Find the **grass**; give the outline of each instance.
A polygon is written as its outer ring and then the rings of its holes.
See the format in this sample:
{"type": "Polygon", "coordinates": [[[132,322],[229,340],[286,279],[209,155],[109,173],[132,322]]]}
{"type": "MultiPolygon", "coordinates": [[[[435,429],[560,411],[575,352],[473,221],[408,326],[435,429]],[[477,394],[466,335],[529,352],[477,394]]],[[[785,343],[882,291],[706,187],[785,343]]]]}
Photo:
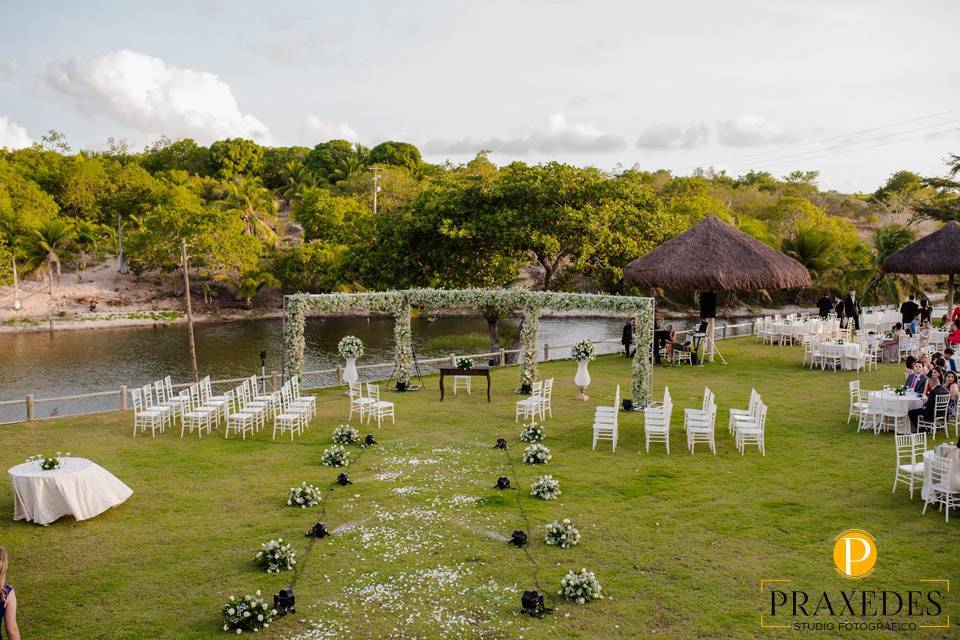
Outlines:
{"type": "MultiPolygon", "coordinates": [[[[593,404],[610,402],[615,383],[629,389],[629,362],[610,356],[592,362],[591,402],[576,402],[572,361],[542,364],[542,376],[556,376],[554,416],[545,423],[552,461],[543,467],[522,466],[513,409],[516,368],[494,371],[492,405],[481,392],[439,401],[434,377],[423,392],[385,397],[398,403],[397,424],[375,432],[382,445],[353,451],[350,487],[329,486],[339,471],[319,464],[335,425],[346,421],[346,399],[333,389],[318,393],[318,417],[305,436],[293,444],[260,436],[246,440],[131,437],[130,415],[104,414],[4,427],[0,461],[10,468],[29,454],[67,450],[100,463],[134,488],[129,502],[85,523],[64,519],[47,528],[12,520],[13,497],[8,483],[0,489],[0,539],[13,555],[9,579],[17,588],[24,638],[218,638],[219,608],[227,596],[261,589],[268,595],[294,581],[299,611],[271,625],[266,638],[476,637],[481,638],[725,638],[842,637],[850,633],[801,633],[759,630],[760,578],[784,578],[810,590],[917,588],[917,578],[954,578],[960,565],[956,558],[957,522],[946,523],[936,512],[920,517],[921,503],[902,490],[891,495],[893,448],[891,435],[858,434],[847,424],[847,381],[858,376],[866,389],[900,381],[900,366],[887,364],[875,373],[814,372],[801,368],[799,349],[755,345],[750,338],[720,343],[730,365],[655,369],[656,394],[668,383],[675,399],[673,453],[643,453],[642,415],[623,415],[619,449],[590,449],[593,404]],[[608,597],[579,607],[547,598],[556,612],[539,621],[516,614],[521,590],[538,585],[552,595],[567,569],[595,570],[608,597]],[[752,384],[770,404],[766,458],[751,450],[740,457],[725,430],[727,407],[745,405],[752,384]],[[838,577],[830,557],[835,534],[848,528],[864,528],[878,540],[880,558],[875,573],[861,582],[838,577]],[[720,404],[717,456],[686,453],[679,421],[683,407],[698,406],[704,383],[715,391],[720,404]],[[252,561],[259,543],[273,537],[290,539],[300,554],[297,574],[265,575],[252,561]],[[542,542],[542,524],[569,516],[583,536],[573,549],[550,548],[542,542]],[[302,510],[285,507],[286,490],[305,479],[326,488],[321,508],[302,510]],[[562,495],[549,503],[529,496],[529,485],[543,472],[560,479],[562,495]],[[340,533],[309,546],[303,534],[318,519],[340,533]],[[530,533],[529,553],[508,546],[502,538],[518,527],[530,533]],[[499,475],[507,475],[519,492],[492,489],[499,475]],[[507,453],[491,448],[498,436],[509,440],[507,453]]],[[[956,621],[951,629],[922,631],[922,638],[956,637],[956,621]]],[[[896,632],[856,632],[858,638],[901,637],[896,632]]],[[[948,606],[955,622],[959,612],[954,599],[948,606]]]]}
{"type": "Polygon", "coordinates": [[[451,352],[464,353],[482,353],[490,351],[490,338],[488,334],[475,332],[467,334],[438,336],[425,339],[423,347],[425,352],[436,353],[447,353],[451,352]]]}

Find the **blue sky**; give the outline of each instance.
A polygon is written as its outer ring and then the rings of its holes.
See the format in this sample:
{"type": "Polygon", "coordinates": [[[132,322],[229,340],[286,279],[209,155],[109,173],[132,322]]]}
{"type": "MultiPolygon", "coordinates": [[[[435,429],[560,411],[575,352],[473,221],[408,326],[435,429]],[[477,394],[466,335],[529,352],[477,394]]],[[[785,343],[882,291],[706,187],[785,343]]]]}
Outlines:
{"type": "Polygon", "coordinates": [[[960,4],[948,2],[565,2],[248,2],[209,0],[154,2],[0,2],[0,146],[26,145],[52,127],[65,132],[75,147],[98,148],[111,136],[141,147],[161,134],[201,139],[240,135],[273,144],[313,144],[331,137],[349,137],[370,145],[389,138],[417,143],[431,161],[465,161],[481,148],[492,149],[494,161],[555,159],[582,165],[667,168],[684,175],[699,165],[724,168],[735,175],[754,167],[782,174],[796,168],[821,170],[821,186],[843,190],[872,190],[892,172],[904,168],[940,175],[947,152],[960,152],[960,75],[953,51],[960,4]]]}

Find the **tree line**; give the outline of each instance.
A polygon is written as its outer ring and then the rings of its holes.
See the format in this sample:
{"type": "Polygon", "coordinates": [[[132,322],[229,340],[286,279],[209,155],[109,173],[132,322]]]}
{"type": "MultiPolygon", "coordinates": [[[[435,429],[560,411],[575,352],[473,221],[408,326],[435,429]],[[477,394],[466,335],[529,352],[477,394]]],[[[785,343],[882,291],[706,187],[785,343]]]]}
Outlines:
{"type": "Polygon", "coordinates": [[[897,172],[873,194],[844,194],[818,189],[816,171],[796,171],[779,178],[759,170],[735,177],[703,170],[687,177],[633,168],[609,172],[560,163],[495,165],[484,151],[463,165],[426,163],[415,145],[390,140],[370,148],[336,139],[308,147],[265,147],[245,139],[226,139],[204,147],[189,139],[162,139],[136,153],[121,141],[110,140],[107,152],[73,151],[62,134],[52,130],[31,148],[0,151],[0,279],[9,283],[14,261],[21,272],[45,277],[53,292],[66,266],[81,278],[86,265],[118,251],[121,232],[124,258],[135,275],[160,272],[176,283],[181,241],[187,241],[191,264],[202,286],[228,290],[248,305],[263,287],[278,286],[287,291],[377,290],[412,287],[501,287],[526,277],[536,289],[632,292],[621,276],[626,263],[712,214],[804,263],[819,290],[859,289],[865,302],[892,302],[917,282],[882,273],[881,260],[916,237],[910,225],[877,223],[887,213],[908,213],[911,219],[960,220],[960,157],[951,156],[947,177],[925,178],[907,171],[897,172]]]}

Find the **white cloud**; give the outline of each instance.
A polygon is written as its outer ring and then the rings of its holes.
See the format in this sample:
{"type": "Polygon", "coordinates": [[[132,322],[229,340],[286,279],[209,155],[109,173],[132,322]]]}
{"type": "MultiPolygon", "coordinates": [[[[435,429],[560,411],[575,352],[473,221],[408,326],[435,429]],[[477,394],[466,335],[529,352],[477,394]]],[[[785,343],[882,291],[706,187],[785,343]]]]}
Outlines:
{"type": "Polygon", "coordinates": [[[758,115],[744,114],[733,120],[719,121],[716,125],[718,140],[723,146],[738,147],[748,147],[796,141],[797,135],[789,131],[782,125],[768,120],[758,115]]]}
{"type": "Polygon", "coordinates": [[[344,139],[353,142],[357,142],[359,138],[357,132],[346,123],[334,123],[322,120],[318,116],[310,114],[299,128],[300,143],[312,146],[333,139],[344,139]]]}
{"type": "Polygon", "coordinates": [[[11,121],[6,116],[0,116],[0,148],[17,149],[31,146],[32,142],[25,129],[11,121]]]}
{"type": "Polygon", "coordinates": [[[682,149],[691,149],[704,146],[709,142],[711,135],[711,128],[704,124],[696,124],[685,127],[663,124],[657,124],[649,127],[642,132],[637,140],[636,147],[643,149],[663,150],[682,149]]]}
{"type": "Polygon", "coordinates": [[[129,50],[122,50],[87,59],[73,58],[65,62],[45,62],[44,78],[50,88],[72,100],[82,112],[105,115],[143,132],[159,132],[173,137],[188,136],[204,142],[231,137],[243,137],[265,142],[270,140],[270,132],[266,125],[252,115],[241,113],[230,86],[214,74],[175,67],[158,58],[129,50]]]}
{"type": "Polygon", "coordinates": [[[563,112],[558,112],[549,117],[545,126],[533,129],[525,134],[511,138],[492,137],[485,139],[464,138],[459,140],[447,140],[437,139],[429,141],[423,146],[428,153],[470,154],[485,148],[503,154],[525,155],[532,152],[547,153],[580,152],[610,152],[623,150],[627,146],[625,138],[620,135],[604,133],[592,125],[588,124],[568,123],[563,112]]]}

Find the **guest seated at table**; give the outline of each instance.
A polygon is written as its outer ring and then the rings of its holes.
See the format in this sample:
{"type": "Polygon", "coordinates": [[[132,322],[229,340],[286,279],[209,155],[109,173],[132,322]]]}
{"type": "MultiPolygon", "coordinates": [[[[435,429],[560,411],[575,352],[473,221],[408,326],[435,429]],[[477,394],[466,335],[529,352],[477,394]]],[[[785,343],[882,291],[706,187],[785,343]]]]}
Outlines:
{"type": "Polygon", "coordinates": [[[954,357],[954,353],[953,349],[947,348],[944,351],[944,357],[946,361],[947,369],[955,372],[958,370],[957,365],[953,358],[954,357]]]}
{"type": "Polygon", "coordinates": [[[927,378],[923,371],[923,366],[921,362],[915,360],[912,374],[908,375],[905,384],[906,388],[920,394],[922,394],[926,388],[927,382],[927,378]]]}
{"type": "Polygon", "coordinates": [[[957,413],[958,399],[960,396],[960,386],[956,372],[952,371],[947,371],[944,375],[944,385],[948,390],[950,394],[950,399],[948,403],[947,414],[950,418],[955,418],[957,413]]]}
{"type": "Polygon", "coordinates": [[[949,395],[949,390],[944,385],[940,383],[941,373],[934,369],[931,373],[931,377],[937,377],[936,385],[932,387],[926,395],[925,403],[922,408],[915,409],[908,411],[908,417],[911,423],[911,430],[914,434],[918,432],[918,419],[921,415],[928,421],[933,421],[935,412],[936,398],[943,395],[949,395]]]}
{"type": "Polygon", "coordinates": [[[929,375],[929,372],[932,366],[929,356],[925,354],[923,354],[918,358],[918,362],[923,366],[923,375],[929,375]]]}
{"type": "Polygon", "coordinates": [[[935,366],[931,368],[927,377],[927,383],[921,395],[928,396],[932,390],[939,386],[941,386],[943,382],[944,376],[942,368],[940,368],[935,366]]]}
{"type": "Polygon", "coordinates": [[[951,330],[946,339],[946,346],[949,347],[953,345],[960,344],[960,319],[953,322],[951,330]]]}
{"type": "Polygon", "coordinates": [[[934,363],[935,367],[942,369],[946,372],[946,360],[942,356],[938,358],[934,357],[934,363]]]}
{"type": "Polygon", "coordinates": [[[914,373],[914,366],[916,362],[916,358],[910,354],[905,360],[904,363],[905,370],[904,373],[905,379],[914,373]]]}
{"type": "Polygon", "coordinates": [[[682,343],[678,341],[676,332],[672,325],[668,325],[665,343],[667,353],[668,361],[672,362],[674,357],[674,353],[676,350],[683,351],[689,350],[687,343],[682,343]]]}
{"type": "Polygon", "coordinates": [[[882,348],[882,358],[884,362],[896,362],[898,355],[898,347],[900,338],[907,335],[903,328],[902,324],[898,322],[894,325],[891,337],[881,342],[879,346],[882,348]]]}
{"type": "Polygon", "coordinates": [[[922,320],[919,325],[919,330],[924,333],[928,332],[933,328],[929,320],[922,320]]]}

